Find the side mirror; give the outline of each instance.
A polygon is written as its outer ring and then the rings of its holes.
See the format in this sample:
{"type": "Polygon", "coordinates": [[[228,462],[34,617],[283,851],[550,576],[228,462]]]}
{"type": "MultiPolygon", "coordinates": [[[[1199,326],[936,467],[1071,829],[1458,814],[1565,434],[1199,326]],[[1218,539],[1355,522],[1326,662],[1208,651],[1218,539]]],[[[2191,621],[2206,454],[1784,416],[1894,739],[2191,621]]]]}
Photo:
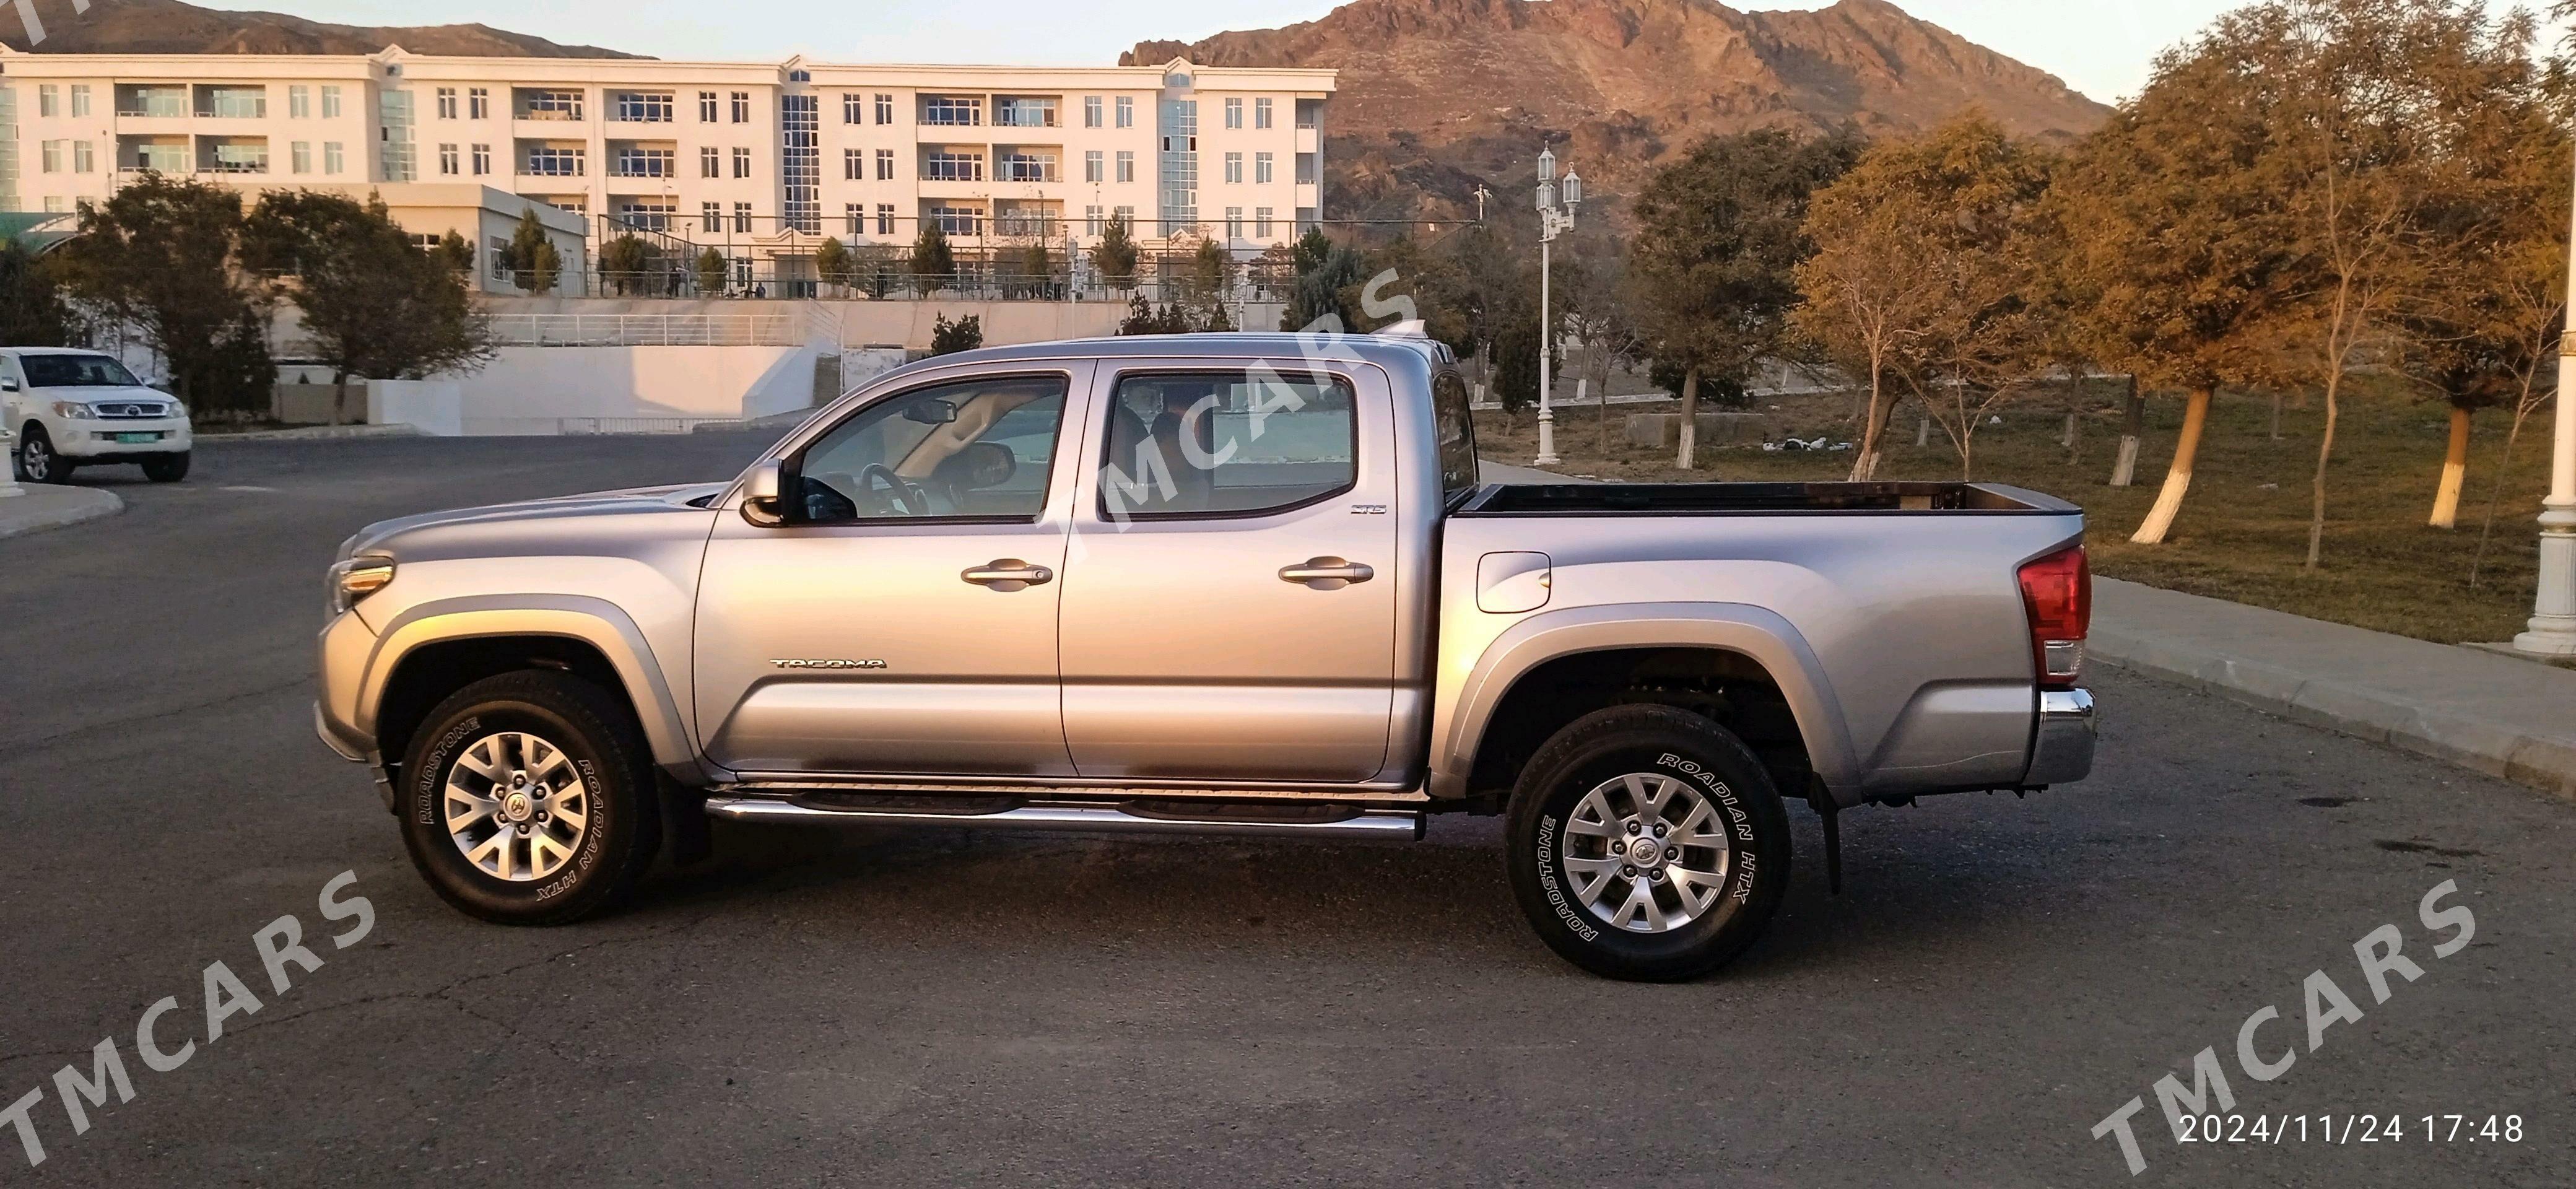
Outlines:
{"type": "Polygon", "coordinates": [[[782,495],[784,480],[784,463],[773,458],[756,464],[743,478],[744,497],[740,511],[746,521],[758,527],[777,527],[786,523],[786,505],[782,495]]]}
{"type": "Polygon", "coordinates": [[[18,381],[12,379],[0,378],[0,392],[21,392],[21,386],[18,381]]]}

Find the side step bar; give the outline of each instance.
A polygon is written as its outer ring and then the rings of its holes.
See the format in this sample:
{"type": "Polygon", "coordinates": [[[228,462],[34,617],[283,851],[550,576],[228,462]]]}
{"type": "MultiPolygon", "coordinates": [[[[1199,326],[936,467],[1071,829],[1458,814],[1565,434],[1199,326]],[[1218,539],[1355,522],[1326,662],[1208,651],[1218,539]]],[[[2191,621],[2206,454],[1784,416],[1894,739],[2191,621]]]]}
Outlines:
{"type": "Polygon", "coordinates": [[[860,798],[826,794],[792,799],[724,796],[706,800],[707,815],[730,821],[910,825],[1125,834],[1218,834],[1288,837],[1352,837],[1421,839],[1425,829],[1425,813],[1331,805],[1196,804],[1174,801],[1132,801],[1112,804],[1027,802],[998,798],[940,804],[929,798],[860,798]]]}

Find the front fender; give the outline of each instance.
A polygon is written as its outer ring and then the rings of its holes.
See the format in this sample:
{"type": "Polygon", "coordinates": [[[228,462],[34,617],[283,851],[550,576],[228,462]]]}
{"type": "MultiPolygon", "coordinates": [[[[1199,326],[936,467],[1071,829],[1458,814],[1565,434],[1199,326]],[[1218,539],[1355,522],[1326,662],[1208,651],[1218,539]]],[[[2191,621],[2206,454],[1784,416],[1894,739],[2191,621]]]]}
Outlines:
{"type": "Polygon", "coordinates": [[[1518,679],[1548,661],[1575,654],[1633,648],[1706,648],[1740,654],[1762,665],[1779,685],[1808,748],[1813,769],[1829,789],[1842,790],[1857,786],[1859,766],[1842,710],[1814,652],[1797,628],[1775,612],[1748,604],[1691,602],[1593,605],[1531,615],[1496,638],[1476,660],[1457,688],[1447,726],[1438,732],[1430,791],[1434,797],[1460,797],[1493,713],[1518,679]]]}
{"type": "Polygon", "coordinates": [[[424,645],[477,637],[542,636],[569,638],[591,645],[607,658],[635,709],[656,763],[669,768],[696,767],[696,756],[680,704],[645,636],[624,610],[603,599],[561,593],[461,597],[420,603],[404,610],[384,627],[362,673],[354,724],[372,739],[382,695],[404,657],[424,645]]]}

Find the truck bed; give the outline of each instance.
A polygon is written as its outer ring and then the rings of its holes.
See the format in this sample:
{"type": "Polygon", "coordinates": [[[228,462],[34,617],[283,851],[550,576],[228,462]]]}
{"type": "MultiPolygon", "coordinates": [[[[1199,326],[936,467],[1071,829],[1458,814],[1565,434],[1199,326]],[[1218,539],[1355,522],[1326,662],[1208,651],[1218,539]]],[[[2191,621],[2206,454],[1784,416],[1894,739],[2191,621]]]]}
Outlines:
{"type": "Polygon", "coordinates": [[[1714,483],[1692,484],[1583,483],[1531,485],[1486,484],[1476,489],[1452,515],[1465,517],[1634,514],[1665,515],[1933,512],[2024,514],[2060,514],[2078,511],[2073,505],[2043,494],[2001,485],[1942,482],[1875,482],[1871,483],[1714,483]]]}

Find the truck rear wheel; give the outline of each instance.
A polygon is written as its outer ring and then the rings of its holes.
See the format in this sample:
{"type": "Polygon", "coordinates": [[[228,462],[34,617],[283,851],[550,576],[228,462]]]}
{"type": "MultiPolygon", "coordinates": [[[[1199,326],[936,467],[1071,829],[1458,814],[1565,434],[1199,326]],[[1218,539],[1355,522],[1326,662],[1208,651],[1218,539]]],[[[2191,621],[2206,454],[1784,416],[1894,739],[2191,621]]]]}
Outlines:
{"type": "Polygon", "coordinates": [[[566,924],[611,906],[638,880],[658,849],[660,822],[648,745],[626,707],[594,685],[565,673],[533,670],[503,674],[474,683],[439,704],[416,732],[402,771],[401,815],[406,846],[416,867],[440,897],[467,914],[506,924],[566,924]]]}
{"type": "Polygon", "coordinates": [[[1764,767],[1735,735],[1700,715],[1662,705],[1623,705],[1589,714],[1557,732],[1524,767],[1512,796],[1507,821],[1508,862],[1515,895],[1540,938],[1565,959],[1599,975],[1637,981],[1678,981],[1698,977],[1724,964],[1756,939],[1774,914],[1788,881],[1791,849],[1785,811],[1764,767]]]}

